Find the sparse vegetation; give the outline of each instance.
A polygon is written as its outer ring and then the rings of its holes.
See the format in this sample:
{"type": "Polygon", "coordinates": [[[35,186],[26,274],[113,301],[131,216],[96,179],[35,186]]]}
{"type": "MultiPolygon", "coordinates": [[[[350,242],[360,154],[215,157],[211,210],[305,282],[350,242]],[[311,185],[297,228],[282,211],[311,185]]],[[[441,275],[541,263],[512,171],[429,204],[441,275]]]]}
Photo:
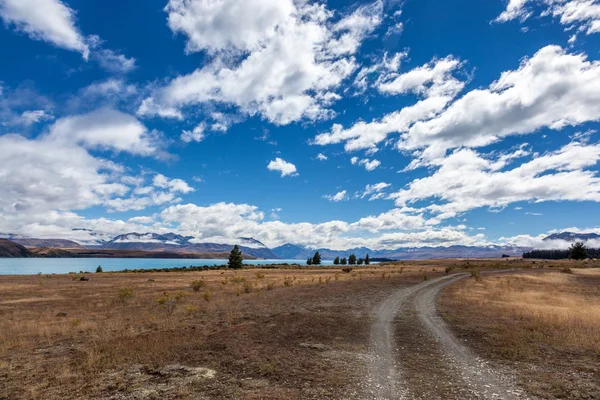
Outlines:
{"type": "Polygon", "coordinates": [[[135,291],[133,287],[127,287],[125,288],[121,288],[118,293],[118,300],[123,303],[127,301],[135,296],[135,291]]]}
{"type": "Polygon", "coordinates": [[[200,279],[192,281],[191,286],[194,292],[197,292],[201,290],[206,284],[205,280],[203,279],[200,279]]]}
{"type": "Polygon", "coordinates": [[[600,272],[596,270],[575,270],[570,273],[561,273],[566,267],[553,272],[538,274],[529,272],[516,275],[492,275],[478,282],[467,280],[453,285],[445,291],[440,301],[443,313],[454,330],[481,355],[504,363],[513,362],[521,381],[531,395],[541,398],[553,398],[570,399],[594,398],[600,391],[599,367],[600,343],[600,286],[596,284],[600,279],[600,272]]]}
{"type": "Polygon", "coordinates": [[[170,317],[175,311],[177,305],[181,303],[184,297],[184,292],[178,292],[175,294],[171,294],[166,291],[157,299],[156,298],[156,302],[170,317]]]}

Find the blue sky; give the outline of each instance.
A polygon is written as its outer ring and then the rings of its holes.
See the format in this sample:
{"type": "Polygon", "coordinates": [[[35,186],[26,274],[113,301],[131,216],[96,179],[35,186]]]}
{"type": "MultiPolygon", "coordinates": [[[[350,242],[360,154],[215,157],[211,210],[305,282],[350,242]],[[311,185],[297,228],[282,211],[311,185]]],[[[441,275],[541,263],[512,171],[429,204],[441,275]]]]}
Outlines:
{"type": "Polygon", "coordinates": [[[35,237],[61,237],[86,242],[127,232],[178,232],[205,241],[234,242],[238,236],[252,236],[273,247],[288,242],[311,246],[392,248],[417,246],[505,244],[539,246],[546,233],[564,229],[600,232],[598,213],[600,194],[598,124],[600,113],[600,2],[587,0],[328,1],[286,0],[173,0],[137,2],[66,0],[0,0],[0,52],[3,56],[0,65],[0,232],[35,237]]]}

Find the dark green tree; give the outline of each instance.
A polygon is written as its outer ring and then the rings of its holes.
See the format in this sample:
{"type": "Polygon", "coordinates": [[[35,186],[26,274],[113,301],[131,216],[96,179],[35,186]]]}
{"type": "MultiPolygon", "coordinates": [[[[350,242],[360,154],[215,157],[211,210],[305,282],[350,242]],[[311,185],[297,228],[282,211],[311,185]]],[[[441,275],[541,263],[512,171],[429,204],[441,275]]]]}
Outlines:
{"type": "Polygon", "coordinates": [[[102,273],[103,271],[103,270],[101,266],[98,266],[96,270],[96,273],[102,273]]]}
{"type": "Polygon", "coordinates": [[[357,261],[357,262],[358,265],[362,265],[364,263],[364,259],[363,258],[359,258],[357,261]]]}
{"type": "Polygon", "coordinates": [[[307,260],[306,264],[309,265],[313,265],[313,258],[311,257],[310,256],[307,260]]]}
{"type": "Polygon", "coordinates": [[[339,265],[340,263],[340,258],[338,257],[336,257],[333,262],[335,266],[336,265],[339,265]]]}
{"type": "Polygon", "coordinates": [[[340,260],[341,265],[345,265],[347,264],[347,260],[345,257],[340,260]]]}
{"type": "Polygon", "coordinates": [[[240,250],[238,245],[235,245],[233,249],[231,251],[229,257],[228,264],[228,268],[234,269],[238,269],[242,268],[243,262],[242,251],[240,250]]]}
{"type": "Polygon", "coordinates": [[[368,265],[370,264],[370,260],[368,252],[365,257],[364,262],[367,266],[368,265]]]}
{"type": "Polygon", "coordinates": [[[321,256],[318,251],[314,253],[313,260],[313,265],[320,265],[321,263],[321,256]]]}
{"type": "Polygon", "coordinates": [[[584,244],[580,242],[575,242],[569,249],[570,254],[570,258],[576,260],[582,260],[587,258],[588,256],[587,248],[584,244]]]}
{"type": "Polygon", "coordinates": [[[348,263],[351,265],[355,265],[357,261],[356,255],[352,254],[348,257],[348,263]]]}

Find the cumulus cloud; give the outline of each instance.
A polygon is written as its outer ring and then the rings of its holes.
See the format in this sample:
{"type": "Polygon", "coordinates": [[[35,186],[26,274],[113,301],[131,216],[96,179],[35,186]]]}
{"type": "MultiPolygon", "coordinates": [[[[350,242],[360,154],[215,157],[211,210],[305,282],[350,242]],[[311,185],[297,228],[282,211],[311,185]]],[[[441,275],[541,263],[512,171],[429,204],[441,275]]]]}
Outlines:
{"type": "Polygon", "coordinates": [[[59,0],[0,0],[0,16],[7,25],[12,25],[18,30],[23,32],[33,39],[47,41],[59,47],[80,52],[86,60],[89,56],[90,50],[88,44],[75,25],[75,11],[59,0]]]}
{"type": "Polygon", "coordinates": [[[478,89],[470,92],[450,105],[444,112],[432,119],[415,123],[402,138],[398,148],[409,150],[425,148],[424,158],[430,159],[444,155],[445,150],[462,146],[479,147],[491,144],[507,136],[532,133],[542,128],[559,130],[566,126],[574,126],[600,119],[600,61],[589,62],[584,54],[568,54],[558,46],[547,46],[538,51],[533,57],[524,59],[518,69],[502,73],[500,79],[492,83],[488,89],[478,89]]]}
{"type": "Polygon", "coordinates": [[[312,140],[312,144],[321,146],[345,142],[345,151],[350,152],[365,149],[376,150],[376,146],[386,140],[391,133],[402,133],[408,131],[411,126],[417,122],[435,117],[447,106],[464,87],[464,83],[455,78],[452,73],[460,68],[462,64],[458,60],[451,56],[441,59],[435,59],[428,63],[402,74],[396,72],[400,67],[400,60],[407,55],[401,52],[389,60],[385,57],[381,63],[370,69],[363,70],[358,74],[357,79],[364,74],[364,78],[359,81],[359,85],[366,85],[366,78],[375,71],[382,71],[374,85],[379,92],[386,95],[415,94],[423,98],[416,103],[371,122],[359,121],[346,130],[341,124],[334,124],[330,132],[319,134],[312,140]]]}
{"type": "Polygon", "coordinates": [[[64,143],[77,143],[87,148],[128,152],[139,155],[150,155],[155,154],[159,151],[157,135],[149,130],[134,117],[116,110],[108,108],[103,108],[86,114],[66,117],[59,119],[49,128],[48,139],[64,143]]]}
{"type": "Polygon", "coordinates": [[[277,171],[281,173],[281,178],[289,175],[294,176],[298,175],[297,170],[295,165],[284,160],[278,157],[274,160],[273,160],[268,164],[267,169],[271,171],[277,171]]]}
{"type": "Polygon", "coordinates": [[[204,133],[206,128],[206,123],[200,123],[192,130],[184,130],[180,136],[181,140],[187,143],[194,141],[195,142],[201,142],[205,137],[204,133]]]}
{"type": "Polygon", "coordinates": [[[369,201],[380,199],[385,197],[383,191],[391,186],[391,184],[384,182],[380,182],[376,184],[368,184],[365,189],[360,196],[361,199],[370,196],[369,201]]]}
{"type": "Polygon", "coordinates": [[[343,190],[333,195],[324,195],[323,197],[330,201],[331,202],[339,202],[343,201],[348,200],[347,190],[343,190]]]}
{"type": "Polygon", "coordinates": [[[494,21],[502,23],[516,19],[524,21],[535,13],[527,6],[540,5],[542,9],[540,16],[551,16],[558,19],[560,24],[565,26],[565,30],[571,30],[575,29],[579,32],[584,32],[588,34],[596,33],[600,32],[600,4],[595,0],[509,0],[506,10],[501,13],[494,21]]]}
{"type": "Polygon", "coordinates": [[[531,0],[508,0],[506,9],[494,20],[497,22],[505,22],[516,19],[525,20],[531,15],[531,12],[527,10],[525,6],[531,0]]]}
{"type": "Polygon", "coordinates": [[[110,72],[124,74],[130,72],[136,68],[136,61],[134,57],[129,58],[112,50],[108,49],[102,49],[94,52],[93,56],[94,58],[102,68],[110,72]]]}
{"type": "Polygon", "coordinates": [[[511,169],[509,165],[510,157],[482,155],[471,149],[461,149],[436,162],[437,170],[429,176],[413,180],[405,188],[390,195],[398,206],[405,206],[421,200],[436,200],[421,210],[434,214],[433,223],[476,208],[487,207],[497,210],[501,210],[511,203],[523,201],[600,201],[600,179],[594,171],[590,170],[600,159],[600,145],[589,145],[573,142],[557,150],[540,155],[511,169]]]}
{"type": "Polygon", "coordinates": [[[328,157],[321,153],[320,152],[317,156],[317,159],[320,161],[324,161],[328,159],[328,157]]]}
{"type": "Polygon", "coordinates": [[[53,115],[49,114],[44,110],[33,110],[29,111],[24,111],[21,116],[20,120],[21,120],[23,125],[28,126],[41,122],[54,119],[53,115]]]}
{"type": "Polygon", "coordinates": [[[171,29],[188,37],[187,51],[205,50],[214,57],[203,67],[189,74],[177,77],[142,103],[138,114],[181,118],[182,108],[210,102],[230,103],[247,115],[259,114],[274,124],[285,124],[303,119],[316,120],[330,117],[333,112],[327,107],[340,97],[334,91],[356,68],[356,61],[352,56],[362,41],[381,21],[382,6],[380,1],[356,9],[350,14],[332,23],[335,15],[323,5],[288,1],[264,1],[254,0],[242,2],[230,0],[216,3],[187,0],[171,0],[166,8],[171,29]],[[245,56],[237,57],[242,52],[245,56]]]}
{"type": "Polygon", "coordinates": [[[357,165],[364,166],[364,168],[368,171],[372,171],[379,167],[381,165],[380,161],[375,159],[371,160],[366,158],[361,160],[358,159],[358,157],[354,157],[350,160],[353,165],[357,165]]]}

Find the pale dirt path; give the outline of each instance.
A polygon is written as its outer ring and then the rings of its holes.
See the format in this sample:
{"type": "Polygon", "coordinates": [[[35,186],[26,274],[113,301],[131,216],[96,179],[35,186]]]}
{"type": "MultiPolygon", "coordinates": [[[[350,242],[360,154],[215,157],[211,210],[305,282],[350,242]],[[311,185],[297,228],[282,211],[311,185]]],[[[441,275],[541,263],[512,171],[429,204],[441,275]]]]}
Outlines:
{"type": "Polygon", "coordinates": [[[418,318],[422,322],[429,334],[433,335],[447,359],[447,363],[457,370],[461,376],[454,382],[465,386],[465,392],[469,393],[468,398],[479,399],[507,400],[528,399],[526,395],[514,385],[509,376],[493,369],[490,365],[478,357],[457,339],[437,313],[434,300],[442,288],[466,277],[466,274],[456,274],[435,279],[413,286],[399,289],[386,299],[376,311],[377,319],[372,327],[369,360],[369,372],[365,386],[365,399],[390,400],[412,400],[411,389],[403,377],[402,366],[397,363],[399,349],[395,335],[394,322],[397,313],[406,302],[413,302],[418,318]]]}
{"type": "Polygon", "coordinates": [[[435,300],[441,289],[465,277],[465,274],[458,274],[449,279],[438,282],[419,291],[415,298],[415,303],[418,317],[434,336],[449,358],[450,363],[458,369],[474,397],[485,399],[493,399],[514,400],[529,398],[511,381],[510,376],[491,367],[489,363],[477,356],[458,339],[457,339],[436,311],[435,300]]]}
{"type": "Polygon", "coordinates": [[[376,311],[376,321],[372,327],[371,332],[369,359],[369,373],[364,387],[365,393],[364,398],[376,400],[393,399],[401,400],[408,399],[408,390],[402,379],[401,370],[398,366],[396,360],[397,347],[395,343],[394,320],[398,311],[406,300],[413,294],[420,290],[437,282],[448,279],[448,277],[443,277],[416,285],[402,288],[396,291],[383,302],[376,311]]]}

